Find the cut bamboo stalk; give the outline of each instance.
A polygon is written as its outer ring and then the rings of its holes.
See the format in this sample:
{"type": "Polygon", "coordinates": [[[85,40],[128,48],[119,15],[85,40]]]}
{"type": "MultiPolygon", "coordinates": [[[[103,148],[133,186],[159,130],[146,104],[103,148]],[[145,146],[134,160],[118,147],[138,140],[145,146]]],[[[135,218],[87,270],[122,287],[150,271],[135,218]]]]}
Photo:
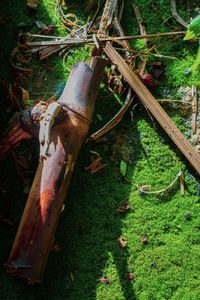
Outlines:
{"type": "Polygon", "coordinates": [[[195,134],[196,132],[196,120],[198,107],[197,106],[197,89],[195,85],[192,85],[192,113],[193,111],[192,116],[192,133],[195,134]]]}
{"type": "Polygon", "coordinates": [[[150,92],[138,77],[129,67],[123,59],[109,42],[108,42],[104,50],[105,53],[109,58],[112,62],[118,69],[125,79],[133,89],[138,96],[141,101],[150,111],[173,141],[197,171],[200,175],[200,156],[195,149],[178,129],[164,110],[161,106],[156,100],[150,92]]]}
{"type": "Polygon", "coordinates": [[[54,235],[60,216],[61,211],[79,151],[86,137],[91,122],[96,98],[106,63],[105,59],[98,57],[92,57],[89,63],[80,62],[74,65],[65,88],[58,102],[63,108],[65,113],[62,119],[52,129],[51,138],[49,148],[49,154],[45,159],[43,158],[39,164],[27,202],[14,243],[8,262],[5,265],[8,272],[16,276],[26,278],[30,283],[37,282],[41,282],[42,277],[46,264],[48,256],[54,240],[54,235]]]}

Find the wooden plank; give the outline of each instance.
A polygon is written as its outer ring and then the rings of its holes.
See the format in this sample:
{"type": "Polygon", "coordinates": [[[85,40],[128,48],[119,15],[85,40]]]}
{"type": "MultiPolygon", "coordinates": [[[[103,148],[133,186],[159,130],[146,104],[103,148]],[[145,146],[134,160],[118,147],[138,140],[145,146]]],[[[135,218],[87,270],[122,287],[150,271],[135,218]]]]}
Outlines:
{"type": "Polygon", "coordinates": [[[161,106],[156,100],[140,79],[131,69],[110,43],[108,42],[104,50],[104,51],[109,58],[118,69],[125,79],[129,84],[138,96],[141,101],[149,110],[166,132],[189,161],[197,171],[200,175],[200,156],[195,149],[184,136],[179,130],[161,106]]]}

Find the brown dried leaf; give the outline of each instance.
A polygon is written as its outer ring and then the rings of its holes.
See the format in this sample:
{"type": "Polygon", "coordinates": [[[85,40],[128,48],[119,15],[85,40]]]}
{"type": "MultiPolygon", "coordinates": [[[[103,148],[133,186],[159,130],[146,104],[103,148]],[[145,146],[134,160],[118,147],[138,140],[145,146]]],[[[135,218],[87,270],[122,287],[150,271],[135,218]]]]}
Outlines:
{"type": "Polygon", "coordinates": [[[151,72],[152,76],[157,79],[162,76],[164,75],[165,71],[165,66],[161,63],[163,62],[157,61],[156,61],[152,63],[152,67],[151,72]]]}
{"type": "Polygon", "coordinates": [[[117,241],[118,241],[119,245],[123,248],[127,246],[125,245],[129,242],[125,241],[126,240],[122,237],[124,236],[120,236],[117,241]]]}
{"type": "Polygon", "coordinates": [[[90,171],[91,174],[97,173],[98,172],[108,165],[108,163],[102,164],[100,163],[97,167],[91,170],[90,171]]]}
{"type": "Polygon", "coordinates": [[[121,206],[116,210],[119,212],[123,212],[127,211],[130,207],[130,203],[129,202],[125,202],[125,204],[121,206]]]}
{"type": "Polygon", "coordinates": [[[97,159],[92,162],[92,163],[85,167],[86,172],[87,171],[97,168],[97,167],[102,159],[103,158],[99,157],[97,159]]]}

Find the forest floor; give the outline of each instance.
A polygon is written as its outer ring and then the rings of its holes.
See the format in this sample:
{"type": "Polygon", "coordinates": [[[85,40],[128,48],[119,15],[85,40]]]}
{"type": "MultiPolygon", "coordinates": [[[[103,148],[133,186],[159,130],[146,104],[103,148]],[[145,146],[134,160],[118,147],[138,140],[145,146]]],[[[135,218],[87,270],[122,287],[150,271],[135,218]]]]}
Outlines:
{"type": "MultiPolygon", "coordinates": [[[[14,156],[10,154],[7,158],[0,162],[1,194],[0,212],[2,216],[0,227],[1,244],[0,253],[0,300],[41,300],[46,299],[51,300],[70,299],[89,300],[162,299],[200,299],[200,188],[197,174],[160,126],[139,101],[135,100],[134,105],[138,102],[132,117],[129,110],[122,121],[106,135],[107,140],[102,143],[89,142],[83,145],[77,161],[55,237],[55,244],[59,245],[61,251],[50,253],[42,284],[29,285],[24,280],[15,278],[7,274],[3,265],[8,259],[28,195],[26,191],[31,183],[37,166],[39,148],[37,142],[26,142],[15,150],[16,157],[23,156],[28,164],[25,173],[26,181],[17,170],[14,156]],[[184,175],[184,195],[181,195],[180,182],[179,178],[172,187],[161,193],[147,194],[138,190],[138,186],[151,186],[149,191],[157,191],[167,188],[175,179],[181,168],[184,175]],[[101,156],[103,163],[109,163],[102,171],[94,174],[85,171],[85,167],[90,164],[92,157],[96,158],[95,151],[101,156]],[[127,201],[131,207],[123,213],[116,210],[127,201]],[[121,235],[127,242],[126,247],[121,248],[117,240],[121,235]],[[5,216],[12,222],[12,226],[2,221],[5,216]],[[112,280],[108,283],[97,281],[106,277],[112,280]],[[120,175],[120,165],[124,172],[125,176],[120,175]]],[[[0,60],[1,73],[0,78],[8,87],[16,85],[16,77],[9,63],[10,54],[17,44],[17,35],[21,30],[35,33],[39,31],[34,22],[39,20],[48,25],[53,24],[53,35],[66,36],[66,30],[55,11],[55,0],[42,0],[36,12],[32,14],[28,12],[25,1],[1,1],[1,13],[5,21],[0,24],[1,43],[0,60]]],[[[158,87],[150,90],[156,99],[191,100],[191,86],[195,85],[200,96],[199,68],[192,74],[183,73],[194,63],[197,51],[197,43],[185,42],[182,37],[158,49],[159,54],[178,58],[174,60],[147,55],[146,73],[151,72],[153,62],[160,61],[165,67],[164,75],[157,79],[158,87]]],[[[41,61],[37,58],[31,60],[32,75],[22,80],[21,86],[28,90],[30,96],[29,105],[36,99],[47,100],[67,80],[72,64],[82,60],[89,60],[92,47],[83,45],[68,52],[64,65],[63,57],[56,54],[47,60],[41,61]]],[[[173,31],[168,23],[181,30],[186,30],[172,17],[170,1],[135,0],[134,4],[139,7],[148,34],[173,31]],[[152,2],[157,7],[157,11],[152,9],[152,2]]],[[[124,99],[111,95],[107,85],[107,76],[105,75],[102,82],[90,131],[92,133],[101,127],[119,110],[124,99]]],[[[197,146],[200,139],[193,137],[191,125],[191,101],[189,106],[182,102],[166,101],[160,103],[184,135],[197,146]]],[[[126,0],[121,23],[126,35],[138,35],[138,26],[132,6],[133,1],[126,0]]],[[[1,85],[1,133],[7,128],[9,120],[17,109],[12,107],[8,113],[7,91],[1,85]]],[[[177,1],[177,11],[187,23],[200,12],[195,1],[190,1],[190,10],[187,5],[188,1],[177,1]]],[[[86,22],[87,18],[86,8],[87,1],[77,1],[79,5],[67,8],[63,5],[65,13],[74,13],[80,21],[86,22]]],[[[137,50],[144,46],[143,40],[139,39],[130,42],[132,49],[137,50]]],[[[153,40],[153,45],[159,45],[173,38],[166,37],[161,39],[153,40]]],[[[199,121],[200,113],[197,112],[197,134],[200,130],[199,121]]],[[[136,67],[141,63],[142,55],[136,58],[136,67]]],[[[66,2],[73,5],[73,1],[66,2]]]]}

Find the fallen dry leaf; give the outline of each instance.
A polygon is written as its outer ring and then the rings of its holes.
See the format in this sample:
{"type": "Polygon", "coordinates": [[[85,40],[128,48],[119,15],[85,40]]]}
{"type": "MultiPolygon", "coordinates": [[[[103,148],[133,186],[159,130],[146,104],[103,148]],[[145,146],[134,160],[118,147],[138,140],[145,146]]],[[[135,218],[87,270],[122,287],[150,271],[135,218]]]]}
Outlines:
{"type": "Polygon", "coordinates": [[[162,76],[164,75],[165,71],[165,66],[161,63],[163,62],[157,61],[156,61],[152,63],[152,67],[151,72],[152,76],[157,79],[162,76]]]}
{"type": "Polygon", "coordinates": [[[122,237],[124,236],[120,236],[117,241],[118,241],[119,245],[123,248],[127,246],[125,245],[129,242],[125,241],[126,240],[122,237]]]}
{"type": "MultiPolygon", "coordinates": [[[[93,174],[98,172],[104,168],[104,167],[108,165],[108,163],[104,164],[101,164],[101,162],[102,158],[100,156],[90,164],[89,165],[85,167],[85,170],[90,172],[90,174],[93,174]]],[[[101,172],[100,173],[101,175],[101,172]]]]}
{"type": "Polygon", "coordinates": [[[127,211],[130,207],[130,203],[129,202],[125,202],[125,204],[121,206],[116,210],[119,212],[123,212],[127,211]]]}
{"type": "Polygon", "coordinates": [[[147,239],[144,235],[141,240],[144,244],[145,243],[147,242],[147,239]]]}
{"type": "Polygon", "coordinates": [[[88,171],[96,168],[99,164],[102,159],[103,158],[99,157],[97,159],[92,162],[92,163],[85,167],[85,170],[88,171]]]}

